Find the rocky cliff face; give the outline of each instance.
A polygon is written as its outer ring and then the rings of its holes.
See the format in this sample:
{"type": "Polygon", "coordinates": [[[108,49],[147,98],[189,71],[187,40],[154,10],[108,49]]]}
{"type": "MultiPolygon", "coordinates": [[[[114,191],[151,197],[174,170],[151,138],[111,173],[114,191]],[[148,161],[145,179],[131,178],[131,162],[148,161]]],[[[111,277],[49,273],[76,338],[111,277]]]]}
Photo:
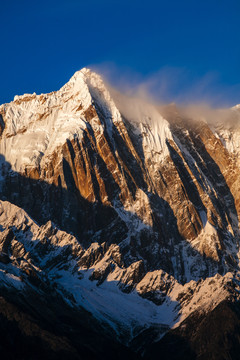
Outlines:
{"type": "Polygon", "coordinates": [[[240,183],[238,134],[240,127],[240,113],[238,107],[230,109],[230,123],[211,123],[190,119],[174,106],[160,108],[136,99],[131,99],[106,88],[100,76],[84,68],[75,74],[59,91],[48,94],[16,96],[13,102],[0,106],[1,200],[0,268],[2,280],[1,291],[6,291],[10,300],[13,293],[20,290],[24,299],[16,305],[22,307],[29,293],[51,294],[62,299],[62,308],[72,308],[83,318],[86,310],[99,325],[107,338],[113,336],[123,344],[142,354],[150,354],[148,348],[153,341],[158,342],[162,336],[172,328],[180,329],[182,324],[193,318],[197,319],[204,313],[210,313],[225,300],[234,302],[238,299],[240,183]]]}

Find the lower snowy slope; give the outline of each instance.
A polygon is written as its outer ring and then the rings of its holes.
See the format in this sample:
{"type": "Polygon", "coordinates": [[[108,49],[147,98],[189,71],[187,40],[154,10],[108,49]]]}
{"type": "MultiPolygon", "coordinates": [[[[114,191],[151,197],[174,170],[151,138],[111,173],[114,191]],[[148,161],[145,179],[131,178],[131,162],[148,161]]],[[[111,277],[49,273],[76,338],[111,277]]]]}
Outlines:
{"type": "MultiPolygon", "coordinates": [[[[44,297],[44,292],[56,294],[71,308],[77,311],[85,310],[91,314],[105,329],[110,327],[118,340],[124,344],[129,345],[142,333],[148,329],[153,332],[153,338],[157,341],[170,329],[179,325],[192,313],[197,311],[204,312],[212,310],[222,301],[230,296],[229,290],[232,286],[236,297],[238,293],[236,286],[237,278],[231,274],[227,274],[223,277],[219,275],[198,282],[192,281],[183,285],[179,284],[175,279],[161,270],[139,274],[140,263],[138,262],[126,268],[120,262],[119,246],[113,244],[109,247],[94,243],[85,251],[73,236],[59,230],[50,222],[40,227],[21,209],[10,203],[1,201],[0,206],[1,237],[0,242],[1,250],[0,265],[1,291],[17,292],[21,291],[23,298],[33,291],[44,297]]],[[[139,344],[138,349],[144,351],[139,344]]]]}

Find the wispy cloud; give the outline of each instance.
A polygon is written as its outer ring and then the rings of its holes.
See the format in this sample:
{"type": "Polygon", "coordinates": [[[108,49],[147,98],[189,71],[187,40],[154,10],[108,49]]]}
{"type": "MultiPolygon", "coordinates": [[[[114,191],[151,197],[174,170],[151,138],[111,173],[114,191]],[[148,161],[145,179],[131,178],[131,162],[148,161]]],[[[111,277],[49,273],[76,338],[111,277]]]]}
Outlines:
{"type": "MultiPolygon", "coordinates": [[[[167,105],[174,102],[176,104],[178,113],[183,117],[197,121],[206,121],[213,124],[216,123],[232,126],[239,123],[240,119],[240,112],[230,108],[237,103],[229,102],[229,97],[234,88],[220,86],[218,74],[210,72],[201,77],[193,77],[191,73],[185,69],[165,67],[154,73],[147,76],[143,76],[127,68],[120,69],[110,63],[106,63],[89,67],[102,75],[118,108],[124,117],[131,121],[147,121],[146,119],[151,118],[151,121],[159,121],[159,111],[164,117],[169,108],[167,105]]],[[[240,85],[237,89],[240,95],[240,85]]],[[[238,102],[240,104],[240,97],[238,102]]]]}
{"type": "Polygon", "coordinates": [[[224,85],[221,81],[220,75],[216,72],[210,72],[206,73],[202,76],[198,76],[185,68],[175,67],[164,67],[155,72],[144,76],[126,67],[118,67],[111,63],[105,63],[101,64],[89,66],[94,70],[101,74],[106,80],[111,85],[120,91],[130,96],[138,97],[160,103],[169,103],[173,102],[180,105],[200,104],[205,103],[212,107],[229,107],[234,105],[240,103],[240,84],[230,85],[224,85]]]}

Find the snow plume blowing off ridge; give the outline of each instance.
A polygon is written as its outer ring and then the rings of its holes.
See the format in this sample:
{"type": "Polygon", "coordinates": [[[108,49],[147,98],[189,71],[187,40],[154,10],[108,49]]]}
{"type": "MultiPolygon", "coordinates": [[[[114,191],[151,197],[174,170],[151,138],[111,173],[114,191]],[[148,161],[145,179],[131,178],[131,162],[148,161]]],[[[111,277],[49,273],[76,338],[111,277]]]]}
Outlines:
{"type": "Polygon", "coordinates": [[[139,75],[135,74],[130,71],[122,72],[112,65],[108,66],[92,66],[93,70],[100,74],[104,80],[116,105],[124,117],[135,122],[142,121],[146,122],[159,120],[159,113],[164,116],[166,109],[171,105],[176,108],[178,114],[183,117],[197,121],[205,121],[213,125],[223,124],[226,126],[236,126],[240,121],[240,106],[235,106],[231,107],[227,106],[225,96],[230,95],[218,89],[216,90],[217,86],[213,84],[214,79],[208,74],[202,79],[190,83],[189,76],[185,74],[179,69],[163,69],[155,74],[143,79],[139,75]],[[188,84],[184,87],[184,82],[188,84]]]}
{"type": "Polygon", "coordinates": [[[213,108],[207,103],[187,105],[178,105],[173,103],[167,104],[159,103],[155,101],[148,96],[147,98],[135,96],[129,96],[125,95],[108,85],[109,90],[114,101],[121,114],[130,121],[137,122],[154,122],[159,120],[159,112],[163,117],[169,108],[175,109],[178,115],[193,121],[204,121],[211,125],[223,124],[230,127],[235,126],[240,123],[240,107],[236,106],[232,108],[213,108]]]}

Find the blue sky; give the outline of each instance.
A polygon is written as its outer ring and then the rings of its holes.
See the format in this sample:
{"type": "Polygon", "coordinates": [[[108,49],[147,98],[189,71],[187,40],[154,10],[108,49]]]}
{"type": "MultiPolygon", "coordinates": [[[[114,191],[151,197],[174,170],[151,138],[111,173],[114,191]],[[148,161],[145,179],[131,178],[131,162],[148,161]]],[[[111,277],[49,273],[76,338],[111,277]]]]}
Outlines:
{"type": "Polygon", "coordinates": [[[181,1],[173,0],[164,1],[142,0],[101,0],[47,0],[36,1],[20,0],[2,0],[0,8],[1,12],[0,33],[1,45],[0,68],[1,78],[0,103],[11,101],[16,94],[49,92],[60,88],[76,71],[85,66],[96,68],[106,73],[114,85],[121,87],[146,83],[155,97],[168,102],[208,101],[214,105],[230,106],[240,102],[240,1],[186,0],[181,1]]]}

